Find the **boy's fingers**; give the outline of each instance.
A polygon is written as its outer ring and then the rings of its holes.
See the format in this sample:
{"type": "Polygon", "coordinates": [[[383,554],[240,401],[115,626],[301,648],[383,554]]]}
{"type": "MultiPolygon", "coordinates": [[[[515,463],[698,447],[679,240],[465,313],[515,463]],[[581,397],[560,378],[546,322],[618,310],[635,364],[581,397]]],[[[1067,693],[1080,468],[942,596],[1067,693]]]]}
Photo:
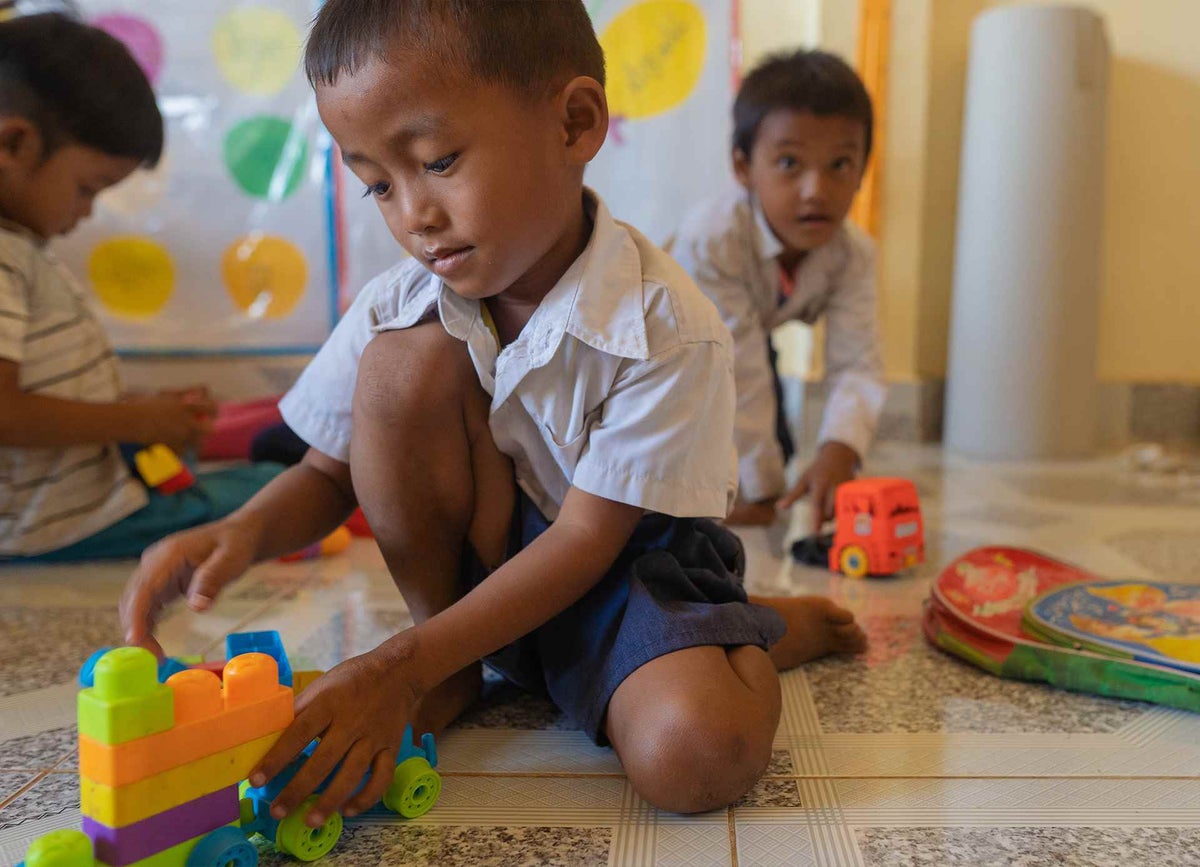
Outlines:
{"type": "Polygon", "coordinates": [[[219,545],[196,569],[188,586],[187,597],[187,604],[194,611],[201,612],[209,609],[225,584],[239,571],[239,565],[235,560],[235,556],[226,545],[219,545]]]}
{"type": "Polygon", "coordinates": [[[346,755],[349,746],[343,739],[327,736],[320,741],[315,751],[303,764],[292,779],[272,802],[271,815],[277,819],[281,819],[292,812],[309,795],[313,793],[335,768],[340,760],[346,755]]]}
{"type": "Polygon", "coordinates": [[[370,770],[370,777],[361,791],[354,795],[346,805],[343,814],[349,818],[369,809],[379,802],[393,781],[395,764],[395,749],[385,749],[375,755],[370,770]]]}
{"type": "Polygon", "coordinates": [[[274,777],[316,737],[323,731],[327,720],[315,714],[298,714],[293,722],[252,771],[248,778],[252,786],[261,786],[274,777]]]}
{"type": "Polygon", "coordinates": [[[341,807],[360,783],[369,766],[371,758],[371,747],[368,741],[358,740],[346,755],[337,773],[326,789],[320,796],[305,820],[309,827],[319,827],[329,815],[341,807]]]}

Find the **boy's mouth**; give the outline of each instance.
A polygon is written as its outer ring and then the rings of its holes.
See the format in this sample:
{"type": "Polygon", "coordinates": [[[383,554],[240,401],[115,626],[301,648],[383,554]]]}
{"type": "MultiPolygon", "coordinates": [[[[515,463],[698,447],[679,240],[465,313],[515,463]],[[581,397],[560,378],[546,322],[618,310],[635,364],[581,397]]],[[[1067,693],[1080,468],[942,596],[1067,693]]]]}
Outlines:
{"type": "Polygon", "coordinates": [[[467,260],[475,248],[471,246],[453,248],[449,247],[427,248],[423,251],[426,261],[431,269],[441,277],[446,277],[456,270],[467,260]]]}
{"type": "Polygon", "coordinates": [[[803,225],[824,225],[833,221],[828,215],[822,214],[809,214],[799,216],[799,222],[803,225]]]}

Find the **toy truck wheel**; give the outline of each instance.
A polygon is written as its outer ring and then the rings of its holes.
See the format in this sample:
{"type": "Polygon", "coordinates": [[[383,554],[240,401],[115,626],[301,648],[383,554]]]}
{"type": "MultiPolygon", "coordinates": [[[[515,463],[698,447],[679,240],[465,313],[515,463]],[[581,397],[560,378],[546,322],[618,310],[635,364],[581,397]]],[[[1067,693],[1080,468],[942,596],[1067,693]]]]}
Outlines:
{"type": "Polygon", "coordinates": [[[79,830],[64,829],[54,831],[40,837],[31,844],[22,863],[26,867],[93,867],[94,863],[92,841],[85,833],[79,830]]]}
{"type": "Polygon", "coordinates": [[[428,812],[435,804],[439,798],[442,784],[440,777],[432,768],[426,758],[415,756],[406,760],[395,768],[392,784],[384,795],[383,802],[386,807],[405,818],[417,818],[428,812]]]}
{"type": "Polygon", "coordinates": [[[334,847],[341,835],[343,828],[343,819],[339,813],[333,812],[319,828],[309,828],[303,820],[317,800],[317,795],[308,798],[298,807],[280,822],[276,834],[275,845],[279,851],[292,855],[301,861],[313,861],[325,855],[334,847]]]}
{"type": "Polygon", "coordinates": [[[186,862],[186,867],[256,867],[258,860],[258,851],[238,828],[227,826],[218,829],[202,838],[191,851],[186,862]]]}
{"type": "Polygon", "coordinates": [[[839,557],[839,564],[841,572],[848,577],[855,578],[863,578],[868,574],[869,568],[868,556],[863,548],[857,545],[849,545],[842,550],[839,557]]]}

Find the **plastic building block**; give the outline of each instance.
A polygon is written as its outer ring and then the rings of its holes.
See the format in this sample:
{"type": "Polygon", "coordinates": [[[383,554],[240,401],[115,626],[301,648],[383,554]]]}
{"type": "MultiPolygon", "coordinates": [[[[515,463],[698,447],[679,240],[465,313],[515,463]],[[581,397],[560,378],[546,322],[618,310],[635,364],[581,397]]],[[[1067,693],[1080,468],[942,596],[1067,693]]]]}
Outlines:
{"type": "Polygon", "coordinates": [[[162,494],[172,494],[190,487],[196,482],[193,475],[168,446],[160,443],[151,445],[137,452],[134,458],[135,465],[146,486],[159,490],[162,494]]]}
{"type": "Polygon", "coordinates": [[[237,656],[227,664],[224,682],[210,672],[197,669],[186,670],[171,677],[166,686],[174,698],[176,724],[174,728],[138,740],[110,746],[80,735],[80,776],[110,787],[119,787],[145,779],[257,738],[283,730],[293,719],[294,695],[291,689],[278,683],[276,661],[266,654],[254,653],[237,656]]]}
{"type": "Polygon", "coordinates": [[[124,827],[217,790],[236,784],[243,780],[281,735],[276,732],[125,786],[111,787],[81,776],[81,810],[83,814],[113,828],[124,827]]]}
{"type": "Polygon", "coordinates": [[[206,795],[122,828],[112,828],[86,816],[82,820],[83,831],[92,839],[96,858],[113,867],[123,867],[228,824],[238,822],[240,817],[240,806],[237,785],[206,795]]]}
{"type": "MultiPolygon", "coordinates": [[[[81,687],[86,688],[94,686],[94,671],[96,663],[113,647],[104,647],[91,654],[84,663],[80,670],[78,681],[81,687]]],[[[168,657],[158,663],[157,676],[159,682],[164,682],[173,674],[191,667],[187,657],[168,657]]],[[[196,657],[191,658],[201,662],[202,658],[196,657]]]]}
{"type": "Polygon", "coordinates": [[[295,671],[293,674],[293,688],[294,692],[297,697],[309,686],[321,676],[325,672],[313,670],[307,671],[295,671]]]}
{"type": "Polygon", "coordinates": [[[278,682],[289,687],[293,686],[293,672],[279,633],[273,629],[253,632],[235,633],[226,636],[226,652],[229,660],[240,654],[251,653],[263,653],[269,655],[276,661],[278,668],[278,682]]]}
{"type": "Polygon", "coordinates": [[[360,506],[354,511],[349,519],[345,522],[345,526],[354,537],[369,538],[375,538],[363,511],[360,506]]]}
{"type": "Polygon", "coordinates": [[[91,841],[82,831],[71,829],[60,829],[41,836],[32,843],[26,853],[25,861],[19,863],[16,867],[93,867],[94,861],[91,841]]]}
{"type": "Polygon", "coordinates": [[[349,548],[352,538],[351,531],[344,525],[335,530],[318,543],[283,556],[279,558],[281,562],[294,562],[342,553],[349,548]]]}
{"type": "Polygon", "coordinates": [[[832,548],[829,553],[829,568],[855,578],[871,575],[890,575],[924,562],[923,524],[916,487],[911,481],[895,478],[867,478],[844,483],[837,488],[835,509],[836,527],[832,548]]]}
{"type": "Polygon", "coordinates": [[[142,648],[124,647],[107,652],[94,666],[94,686],[81,691],[77,700],[79,733],[101,743],[118,744],[170,729],[174,723],[172,691],[157,680],[157,661],[152,653],[142,648]]]}

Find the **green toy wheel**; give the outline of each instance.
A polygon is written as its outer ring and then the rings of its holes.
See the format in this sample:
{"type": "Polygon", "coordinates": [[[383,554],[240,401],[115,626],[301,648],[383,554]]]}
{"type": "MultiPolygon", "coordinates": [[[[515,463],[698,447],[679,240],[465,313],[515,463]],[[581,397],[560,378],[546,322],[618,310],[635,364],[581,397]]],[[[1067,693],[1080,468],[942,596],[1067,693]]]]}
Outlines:
{"type": "Polygon", "coordinates": [[[310,828],[304,823],[304,818],[318,800],[317,795],[308,798],[298,807],[280,822],[277,829],[275,843],[277,850],[290,854],[302,861],[313,861],[328,853],[339,840],[343,828],[343,819],[339,813],[333,812],[319,828],[310,828]]]}
{"type": "Polygon", "coordinates": [[[395,768],[392,784],[384,795],[383,802],[386,807],[405,818],[417,818],[428,812],[436,803],[440,794],[442,784],[440,777],[432,768],[426,758],[415,756],[406,760],[395,768]]]}
{"type": "Polygon", "coordinates": [[[61,829],[46,834],[34,841],[27,851],[24,863],[27,867],[94,867],[92,840],[81,830],[61,829]]]}

